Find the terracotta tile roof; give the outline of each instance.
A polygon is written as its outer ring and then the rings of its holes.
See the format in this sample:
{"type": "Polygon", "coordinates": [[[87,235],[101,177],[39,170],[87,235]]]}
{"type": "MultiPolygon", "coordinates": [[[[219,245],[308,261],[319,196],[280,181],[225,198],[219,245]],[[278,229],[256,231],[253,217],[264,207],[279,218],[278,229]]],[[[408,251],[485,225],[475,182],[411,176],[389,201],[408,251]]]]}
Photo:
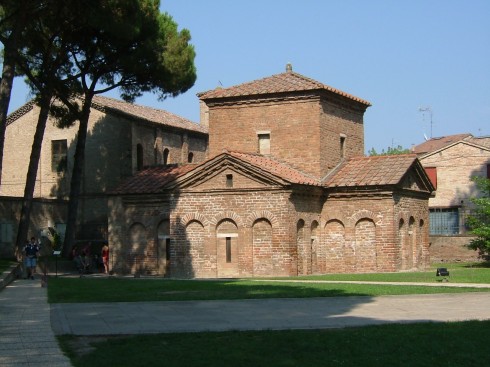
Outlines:
{"type": "Polygon", "coordinates": [[[321,182],[285,164],[271,158],[258,155],[235,152],[225,152],[198,165],[194,164],[160,166],[148,168],[140,172],[124,181],[115,189],[111,191],[111,194],[152,194],[161,192],[163,187],[168,183],[189,172],[200,167],[212,164],[212,161],[219,159],[227,155],[259,168],[262,170],[293,184],[299,184],[321,186],[321,182]]]}
{"type": "Polygon", "coordinates": [[[365,157],[356,157],[350,159],[342,165],[333,173],[325,179],[325,186],[333,188],[334,187],[372,186],[383,185],[395,185],[399,183],[408,170],[416,160],[416,154],[406,154],[402,155],[392,155],[365,157]]]}
{"type": "Polygon", "coordinates": [[[440,149],[459,141],[465,140],[473,136],[467,132],[463,134],[459,134],[432,138],[412,148],[412,152],[419,155],[432,152],[440,149]]]}
{"type": "Polygon", "coordinates": [[[122,182],[118,187],[110,192],[112,194],[150,194],[162,192],[162,187],[167,183],[197,167],[195,164],[188,164],[186,165],[172,165],[152,167],[143,170],[122,182]]]}
{"type": "Polygon", "coordinates": [[[466,139],[465,140],[474,144],[485,147],[486,148],[490,148],[490,136],[474,137],[473,136],[466,139]]]}
{"type": "Polygon", "coordinates": [[[294,184],[314,185],[318,186],[321,185],[320,181],[312,177],[293,168],[288,165],[273,158],[257,154],[244,153],[233,151],[229,151],[225,153],[248,163],[284,180],[294,184]]]}
{"type": "Polygon", "coordinates": [[[7,126],[9,125],[18,119],[32,110],[34,106],[34,100],[31,100],[20,107],[7,116],[7,120],[6,124],[7,126]]]}
{"type": "Polygon", "coordinates": [[[208,132],[207,128],[191,121],[164,110],[156,109],[149,107],[130,103],[104,96],[96,95],[93,100],[93,106],[101,110],[110,110],[124,114],[132,118],[141,119],[154,123],[160,124],[173,127],[207,134],[208,132]]]}
{"type": "Polygon", "coordinates": [[[220,98],[235,97],[291,92],[321,90],[325,90],[347,98],[368,106],[372,105],[369,102],[329,86],[294,72],[289,71],[284,73],[278,74],[261,79],[226,88],[219,88],[198,94],[199,98],[203,100],[220,98]]]}

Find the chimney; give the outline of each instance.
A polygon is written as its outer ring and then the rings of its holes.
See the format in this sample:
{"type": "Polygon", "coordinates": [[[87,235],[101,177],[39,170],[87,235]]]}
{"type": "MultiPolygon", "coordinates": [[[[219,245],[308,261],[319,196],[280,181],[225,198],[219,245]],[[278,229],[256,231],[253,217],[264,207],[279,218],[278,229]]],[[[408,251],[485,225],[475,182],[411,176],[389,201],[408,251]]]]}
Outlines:
{"type": "Polygon", "coordinates": [[[286,72],[292,72],[292,65],[291,63],[287,63],[286,66],[286,72]]]}

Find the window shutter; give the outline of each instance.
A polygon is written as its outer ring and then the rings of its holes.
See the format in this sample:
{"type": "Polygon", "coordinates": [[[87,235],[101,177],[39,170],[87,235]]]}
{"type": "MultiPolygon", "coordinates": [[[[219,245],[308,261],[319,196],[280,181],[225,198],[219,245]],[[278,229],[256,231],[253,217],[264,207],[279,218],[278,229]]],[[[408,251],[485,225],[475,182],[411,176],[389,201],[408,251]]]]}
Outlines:
{"type": "Polygon", "coordinates": [[[429,178],[435,189],[437,189],[437,167],[425,167],[425,170],[429,178]]]}

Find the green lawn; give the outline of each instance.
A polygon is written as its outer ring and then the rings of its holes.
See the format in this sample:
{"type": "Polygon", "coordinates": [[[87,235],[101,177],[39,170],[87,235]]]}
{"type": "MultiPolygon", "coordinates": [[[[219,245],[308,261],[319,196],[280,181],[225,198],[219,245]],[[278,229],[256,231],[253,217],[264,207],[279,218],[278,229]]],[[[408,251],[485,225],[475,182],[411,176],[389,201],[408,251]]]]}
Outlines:
{"type": "MultiPolygon", "coordinates": [[[[364,274],[349,275],[349,274],[306,277],[282,278],[278,281],[246,279],[234,280],[174,280],[157,278],[147,279],[122,278],[116,277],[80,278],[52,277],[48,289],[48,298],[50,303],[91,302],[126,302],[149,301],[201,300],[222,299],[279,298],[329,297],[334,296],[367,296],[438,293],[486,292],[490,289],[464,288],[453,288],[443,287],[444,283],[438,283],[434,270],[429,272],[416,273],[364,274]],[[302,279],[326,280],[343,281],[347,280],[366,281],[423,282],[442,285],[440,287],[418,286],[406,286],[382,284],[356,284],[305,282],[295,282],[302,279]]],[[[451,273],[450,282],[459,282],[490,283],[490,268],[483,266],[468,266],[460,264],[448,267],[451,273]]]]}
{"type": "Polygon", "coordinates": [[[300,279],[342,281],[372,281],[405,282],[430,282],[441,281],[441,278],[436,277],[436,269],[439,267],[444,267],[448,269],[450,273],[449,281],[453,283],[490,283],[490,263],[445,263],[443,264],[433,264],[430,270],[419,272],[380,273],[368,274],[331,274],[316,276],[302,276],[297,278],[300,279]]]}
{"type": "Polygon", "coordinates": [[[12,260],[2,259],[0,259],[0,273],[7,270],[11,265],[16,264],[16,262],[12,260]]]}
{"type": "MultiPolygon", "coordinates": [[[[79,337],[66,335],[59,337],[60,344],[75,366],[146,366],[201,366],[260,366],[272,367],[277,366],[332,366],[368,366],[442,366],[449,367],[490,365],[488,342],[490,338],[490,321],[471,321],[456,323],[397,324],[351,328],[320,330],[256,331],[241,332],[157,334],[152,335],[79,337]]],[[[454,288],[441,287],[446,283],[438,283],[435,274],[435,267],[430,272],[414,273],[335,275],[295,278],[283,278],[278,282],[263,280],[179,280],[106,277],[90,278],[51,278],[48,290],[49,302],[167,301],[174,300],[259,298],[286,297],[313,297],[432,293],[486,291],[490,289],[454,288]],[[349,280],[364,281],[420,282],[442,285],[437,287],[377,284],[339,284],[308,282],[307,279],[343,281],[349,280]],[[302,278],[305,282],[290,282],[302,278]]],[[[490,283],[489,267],[482,264],[446,264],[451,274],[450,282],[490,283]]]]}
{"type": "Polygon", "coordinates": [[[95,339],[64,336],[59,338],[62,348],[70,357],[74,366],[106,367],[111,366],[146,366],[184,366],[188,367],[199,366],[269,367],[282,366],[334,367],[405,366],[416,367],[420,366],[435,367],[490,366],[490,355],[488,351],[488,340],[490,340],[490,321],[472,321],[457,323],[434,323],[370,326],[358,328],[300,331],[296,330],[284,331],[162,334],[128,337],[105,337],[103,341],[90,343],[95,339]],[[92,349],[85,348],[88,343],[92,349]]]}

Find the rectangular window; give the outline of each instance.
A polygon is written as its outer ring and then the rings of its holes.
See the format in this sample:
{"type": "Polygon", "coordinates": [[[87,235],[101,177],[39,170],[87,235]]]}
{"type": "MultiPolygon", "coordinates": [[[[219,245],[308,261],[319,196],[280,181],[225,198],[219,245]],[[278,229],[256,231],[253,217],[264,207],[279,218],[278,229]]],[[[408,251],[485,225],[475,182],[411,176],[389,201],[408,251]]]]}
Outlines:
{"type": "Polygon", "coordinates": [[[231,237],[226,237],[226,261],[227,263],[231,263],[232,259],[231,250],[231,237]]]}
{"type": "Polygon", "coordinates": [[[340,137],[340,157],[343,158],[344,158],[345,154],[345,146],[346,136],[343,134],[341,134],[340,137]]]}
{"type": "Polygon", "coordinates": [[[437,167],[424,167],[427,174],[429,178],[435,189],[437,189],[437,167]]]}
{"type": "Polygon", "coordinates": [[[458,208],[429,208],[430,232],[431,235],[452,235],[459,234],[459,212],[458,208]]]}
{"type": "Polygon", "coordinates": [[[165,241],[165,251],[166,261],[168,262],[170,259],[170,238],[166,238],[165,241]]]}
{"type": "Polygon", "coordinates": [[[51,145],[52,151],[51,161],[52,165],[52,172],[64,172],[67,167],[67,140],[53,140],[51,145]]]}
{"type": "Polygon", "coordinates": [[[13,243],[13,224],[11,223],[0,223],[0,242],[2,243],[6,243],[10,244],[13,243]]]}
{"type": "Polygon", "coordinates": [[[270,134],[268,133],[259,133],[258,136],[258,149],[260,154],[262,154],[266,155],[270,154],[270,134]]]}
{"type": "Polygon", "coordinates": [[[233,187],[233,175],[231,174],[227,174],[226,177],[226,187],[233,187]]]}
{"type": "Polygon", "coordinates": [[[55,227],[54,228],[60,237],[60,241],[63,242],[65,237],[66,229],[66,223],[55,223],[55,227]]]}

